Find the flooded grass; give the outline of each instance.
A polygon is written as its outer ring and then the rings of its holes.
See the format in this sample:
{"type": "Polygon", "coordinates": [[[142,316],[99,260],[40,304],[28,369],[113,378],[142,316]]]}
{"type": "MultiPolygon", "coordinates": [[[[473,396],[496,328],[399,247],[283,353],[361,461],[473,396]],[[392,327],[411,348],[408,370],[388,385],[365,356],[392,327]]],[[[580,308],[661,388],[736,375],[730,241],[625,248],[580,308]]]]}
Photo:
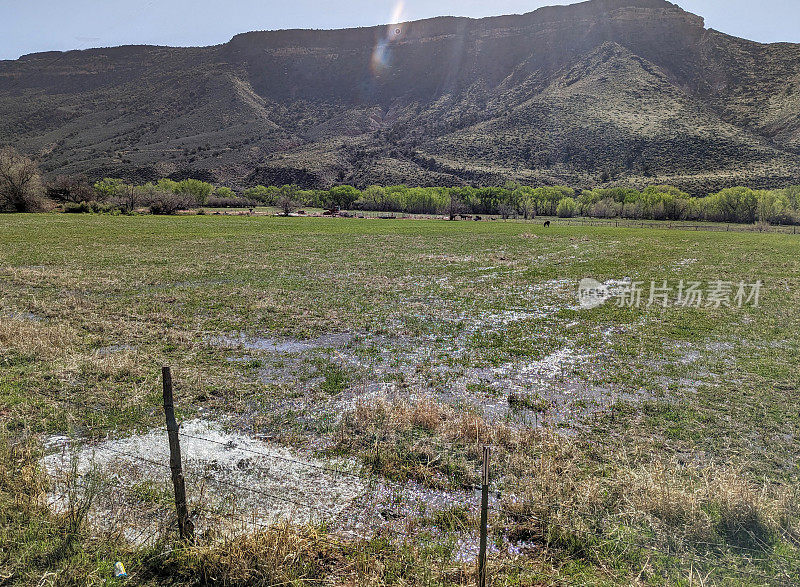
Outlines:
{"type": "MultiPolygon", "coordinates": [[[[477,510],[473,494],[436,491],[411,482],[397,483],[372,479],[359,462],[350,458],[322,459],[230,430],[223,423],[192,419],[181,425],[182,466],[185,479],[190,488],[188,499],[197,532],[234,537],[278,524],[324,526],[331,533],[368,539],[386,532],[407,536],[422,518],[434,520],[457,505],[467,516],[474,516],[477,510]]],[[[141,543],[153,538],[152,525],[171,517],[172,491],[169,468],[169,450],[165,431],[158,429],[118,439],[86,444],[59,435],[46,440],[47,454],[41,461],[44,470],[55,482],[45,499],[56,515],[68,508],[63,496],[70,491],[71,480],[80,479],[75,498],[80,499],[90,490],[86,480],[92,480],[98,489],[106,486],[112,490],[98,492],[88,512],[89,523],[96,531],[107,532],[119,529],[127,539],[141,543]],[[124,493],[112,488],[128,488],[124,493]]]]}
{"type": "MultiPolygon", "coordinates": [[[[42,465],[53,477],[46,492],[51,514],[64,515],[58,501],[75,463],[81,475],[96,469],[104,485],[90,513],[95,534],[119,531],[128,542],[144,542],[143,526],[170,531],[169,470],[121,457],[115,450],[167,462],[158,376],[164,363],[173,367],[177,408],[185,433],[219,442],[183,439],[190,500],[201,531],[209,536],[226,512],[250,523],[228,523],[233,535],[282,521],[327,525],[331,531],[371,542],[392,531],[437,537],[430,545],[455,543],[454,561],[473,557],[475,498],[482,444],[493,445],[493,504],[514,510],[496,518],[495,552],[552,581],[565,582],[614,562],[610,582],[629,584],[650,564],[608,542],[610,534],[674,544],[697,554],[701,548],[668,513],[687,504],[660,506],[641,497],[659,493],[640,477],[667,470],[672,495],[691,495],[701,481],[737,472],[730,487],[789,487],[797,480],[800,346],[800,243],[791,235],[670,231],[558,226],[549,231],[523,223],[317,222],[313,219],[165,218],[110,218],[43,216],[10,218],[0,238],[0,418],[11,437],[49,442],[42,465]],[[760,308],[623,308],[611,303],[586,311],[577,306],[576,283],[587,276],[609,285],[662,279],[765,281],[760,308]],[[306,509],[262,495],[299,496],[306,509]],[[568,521],[593,537],[561,533],[568,521]],[[111,499],[115,484],[127,488],[133,496],[111,499]],[[366,476],[327,475],[329,466],[366,476]],[[531,525],[522,514],[533,514],[550,522],[531,525]],[[259,488],[261,495],[233,488],[230,484],[259,488]],[[546,565],[538,555],[545,552],[559,564],[546,565]],[[638,480],[615,486],[611,479],[638,480]]],[[[730,564],[753,565],[727,556],[730,539],[721,520],[739,504],[711,495],[702,514],[685,514],[730,564]]],[[[775,500],[751,505],[781,527],[758,549],[769,560],[774,550],[792,554],[796,519],[775,500]]]]}

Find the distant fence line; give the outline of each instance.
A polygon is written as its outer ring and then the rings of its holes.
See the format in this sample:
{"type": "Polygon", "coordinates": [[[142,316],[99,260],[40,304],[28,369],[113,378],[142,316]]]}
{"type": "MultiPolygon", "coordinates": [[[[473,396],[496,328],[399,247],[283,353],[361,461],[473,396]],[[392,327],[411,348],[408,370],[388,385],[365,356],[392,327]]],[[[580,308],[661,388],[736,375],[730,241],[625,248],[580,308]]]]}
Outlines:
{"type": "MultiPolygon", "coordinates": [[[[758,232],[765,233],[798,234],[798,225],[745,224],[704,222],[638,220],[613,218],[605,219],[582,217],[562,218],[550,216],[541,216],[531,219],[525,219],[518,217],[503,218],[497,215],[472,215],[460,215],[453,221],[462,222],[478,221],[483,222],[489,221],[509,223],[532,224],[550,222],[550,226],[564,225],[569,226],[613,227],[618,228],[644,228],[670,230],[727,232],[758,232]]],[[[450,220],[446,215],[440,215],[363,211],[359,211],[337,216],[341,218],[402,220],[450,220]]]]}
{"type": "Polygon", "coordinates": [[[694,222],[690,223],[671,221],[645,221],[610,219],[569,218],[551,218],[551,222],[555,224],[565,224],[569,226],[592,226],[605,227],[638,228],[696,231],[731,232],[758,232],[792,234],[798,234],[798,227],[794,225],[727,224],[694,222]]]}

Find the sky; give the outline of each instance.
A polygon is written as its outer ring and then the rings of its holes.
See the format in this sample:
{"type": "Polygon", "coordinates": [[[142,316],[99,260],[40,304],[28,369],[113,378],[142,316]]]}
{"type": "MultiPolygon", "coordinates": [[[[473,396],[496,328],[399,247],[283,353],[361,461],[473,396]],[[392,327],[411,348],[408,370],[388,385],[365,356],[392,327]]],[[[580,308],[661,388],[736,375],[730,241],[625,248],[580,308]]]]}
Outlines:
{"type": "MultiPolygon", "coordinates": [[[[142,0],[0,0],[0,59],[15,59],[24,54],[42,51],[80,49],[131,44],[152,44],[176,46],[200,46],[224,43],[239,32],[293,28],[341,28],[391,23],[400,14],[399,20],[410,20],[445,15],[478,17],[529,12],[542,6],[572,4],[575,0],[406,0],[400,11],[397,0],[142,0]]],[[[676,0],[682,8],[706,18],[706,26],[737,36],[763,42],[789,41],[800,42],[800,0],[676,0]]]]}

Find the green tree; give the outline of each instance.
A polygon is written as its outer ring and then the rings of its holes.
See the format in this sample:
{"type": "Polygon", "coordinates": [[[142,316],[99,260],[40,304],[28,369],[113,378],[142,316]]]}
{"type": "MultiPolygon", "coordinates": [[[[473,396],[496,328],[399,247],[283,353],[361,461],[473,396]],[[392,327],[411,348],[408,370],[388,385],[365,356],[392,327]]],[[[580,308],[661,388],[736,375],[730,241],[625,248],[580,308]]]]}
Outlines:
{"type": "Polygon", "coordinates": [[[577,212],[577,204],[575,200],[571,197],[565,197],[560,200],[557,206],[556,213],[558,217],[563,218],[570,218],[575,216],[577,212]]]}
{"type": "Polygon", "coordinates": [[[223,187],[218,187],[212,192],[215,197],[228,199],[229,198],[236,198],[236,193],[231,189],[227,187],[221,186],[223,187]]]}
{"type": "Polygon", "coordinates": [[[448,202],[446,206],[445,211],[450,221],[454,221],[457,215],[464,214],[466,213],[468,209],[465,203],[461,199],[459,194],[455,191],[451,191],[448,195],[448,202]]]}
{"type": "Polygon", "coordinates": [[[213,185],[209,183],[194,179],[186,179],[176,183],[172,191],[177,194],[191,196],[200,205],[205,204],[215,189],[213,185]]]}
{"type": "Polygon", "coordinates": [[[274,205],[277,201],[280,189],[274,186],[266,187],[262,185],[257,185],[257,186],[244,190],[243,195],[246,199],[257,201],[267,205],[274,205]]]}
{"type": "Polygon", "coordinates": [[[519,213],[527,220],[536,217],[536,203],[534,195],[534,189],[526,186],[516,188],[513,193],[513,200],[519,213]]]}
{"type": "Polygon", "coordinates": [[[104,201],[110,200],[117,197],[123,196],[127,187],[125,183],[122,179],[112,178],[105,178],[93,184],[94,189],[97,195],[97,199],[104,201]]]}
{"type": "Polygon", "coordinates": [[[781,190],[776,190],[772,191],[764,190],[757,193],[757,220],[771,224],[787,224],[793,222],[794,217],[790,202],[785,193],[781,190]]]}
{"type": "Polygon", "coordinates": [[[757,215],[758,196],[754,190],[744,187],[734,187],[725,189],[706,197],[703,202],[704,215],[707,220],[728,222],[749,223],[754,223],[757,215]]]}
{"type": "Polygon", "coordinates": [[[361,196],[361,192],[354,187],[349,185],[341,185],[330,189],[328,192],[328,206],[334,207],[335,206],[341,209],[352,209],[353,205],[361,196]]]}

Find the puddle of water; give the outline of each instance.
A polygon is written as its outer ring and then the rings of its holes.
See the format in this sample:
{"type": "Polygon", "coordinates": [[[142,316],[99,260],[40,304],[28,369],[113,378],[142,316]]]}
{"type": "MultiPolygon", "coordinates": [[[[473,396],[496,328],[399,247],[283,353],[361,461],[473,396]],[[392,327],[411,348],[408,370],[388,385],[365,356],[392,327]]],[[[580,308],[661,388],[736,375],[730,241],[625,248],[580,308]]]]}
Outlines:
{"type": "Polygon", "coordinates": [[[578,362],[590,358],[585,355],[577,355],[573,349],[565,348],[554,352],[540,360],[525,362],[511,362],[489,371],[493,379],[507,380],[514,379],[532,383],[542,378],[549,378],[562,377],[571,372],[578,362]]]}
{"type": "MultiPolygon", "coordinates": [[[[315,422],[333,422],[363,401],[431,401],[476,410],[490,422],[501,422],[514,426],[533,427],[556,423],[579,427],[585,417],[610,408],[620,400],[636,401],[635,394],[622,394],[613,389],[588,383],[599,358],[597,354],[586,354],[570,348],[562,348],[539,360],[516,360],[494,367],[473,367],[467,347],[458,347],[462,334],[454,337],[361,336],[346,348],[340,348],[327,358],[348,373],[349,385],[340,393],[330,395],[320,392],[321,379],[307,357],[278,355],[275,360],[266,359],[257,376],[266,384],[285,387],[288,392],[254,407],[256,411],[275,413],[292,413],[298,422],[316,430],[315,422]]],[[[603,331],[603,337],[612,335],[603,331]]]]}
{"type": "Polygon", "coordinates": [[[104,357],[112,355],[116,353],[131,350],[135,350],[133,346],[126,344],[121,344],[117,345],[110,345],[97,348],[95,352],[100,356],[104,357]]]}
{"type": "MultiPolygon", "coordinates": [[[[608,408],[621,396],[613,390],[587,383],[601,370],[602,352],[583,354],[567,347],[539,360],[516,359],[495,368],[482,367],[486,358],[474,340],[476,333],[501,332],[513,328],[521,331],[528,327],[519,323],[531,320],[543,320],[535,326],[537,336],[552,329],[554,337],[565,329],[557,327],[554,317],[562,310],[575,309],[575,280],[562,279],[495,290],[507,304],[487,311],[477,302],[475,312],[448,299],[422,297],[412,303],[406,300],[405,311],[388,318],[388,331],[384,334],[347,334],[327,335],[306,341],[267,338],[249,339],[240,336],[219,339],[226,346],[246,350],[244,357],[260,357],[262,364],[257,375],[262,383],[287,391],[282,397],[268,400],[257,406],[256,410],[302,414],[297,420],[313,426],[314,420],[332,422],[360,401],[377,399],[411,401],[420,398],[475,409],[491,421],[503,420],[511,425],[536,426],[541,424],[543,414],[579,425],[581,417],[608,408]],[[347,389],[330,397],[320,392],[321,383],[312,361],[318,358],[332,362],[346,372],[349,382],[347,389]],[[546,400],[547,410],[528,410],[525,402],[509,405],[511,395],[529,398],[540,407],[546,400]],[[414,317],[411,331],[407,321],[414,317]]],[[[608,328],[597,333],[606,345],[620,334],[620,328],[608,328]]],[[[248,360],[234,357],[227,360],[234,362],[248,360]]],[[[628,283],[626,278],[614,284],[628,283]]]]}
{"type": "Polygon", "coordinates": [[[45,319],[31,312],[7,312],[7,313],[0,315],[0,318],[4,318],[37,322],[41,322],[45,319]]]}
{"type": "Polygon", "coordinates": [[[291,339],[282,340],[268,337],[259,337],[251,338],[244,335],[234,336],[222,336],[212,339],[212,343],[218,346],[235,348],[239,347],[252,351],[264,351],[279,354],[296,354],[316,349],[329,348],[340,348],[350,344],[354,335],[347,333],[339,334],[326,334],[313,339],[303,341],[291,339]]]}
{"type": "MultiPolygon", "coordinates": [[[[190,510],[198,511],[196,523],[198,530],[225,527],[230,533],[251,531],[255,528],[283,521],[299,524],[318,524],[324,521],[332,530],[367,535],[386,529],[403,529],[412,518],[461,503],[472,507],[470,496],[429,490],[412,483],[402,485],[360,477],[353,460],[326,461],[236,432],[227,432],[220,423],[194,420],[181,425],[181,446],[190,510]],[[222,518],[210,515],[208,511],[221,513],[222,518]]],[[[66,506],[60,496],[66,490],[65,480],[73,469],[80,475],[95,471],[114,484],[129,490],[139,488],[134,496],[111,490],[104,491],[90,513],[91,522],[100,529],[120,528],[134,542],[143,525],[157,516],[156,510],[171,512],[171,488],[168,443],[165,430],[153,430],[143,434],[70,449],[70,440],[62,436],[52,437],[44,444],[57,450],[42,459],[43,469],[57,482],[47,501],[55,511],[66,506]],[[160,504],[146,503],[136,497],[146,493],[162,496],[160,504]]]]}

